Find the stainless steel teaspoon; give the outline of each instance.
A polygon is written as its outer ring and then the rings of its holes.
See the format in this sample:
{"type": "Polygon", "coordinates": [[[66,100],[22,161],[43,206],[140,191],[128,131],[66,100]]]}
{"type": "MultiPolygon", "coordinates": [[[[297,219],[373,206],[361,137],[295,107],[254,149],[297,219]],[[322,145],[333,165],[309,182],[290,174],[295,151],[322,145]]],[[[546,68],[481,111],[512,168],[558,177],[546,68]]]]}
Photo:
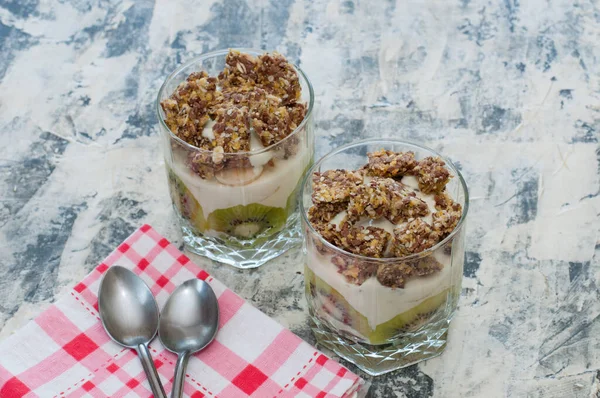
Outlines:
{"type": "Polygon", "coordinates": [[[159,328],[159,336],[163,345],[170,351],[178,354],[178,358],[175,371],[175,375],[171,397],[176,398],[182,397],[185,372],[190,355],[205,348],[214,338],[218,330],[219,314],[218,302],[214,292],[208,283],[198,279],[193,279],[185,282],[174,291],[167,301],[162,311],[159,328]]]}
{"type": "Polygon", "coordinates": [[[155,299],[147,285],[139,277],[129,270],[120,266],[113,266],[106,273],[101,281],[98,298],[100,315],[104,328],[112,340],[123,346],[136,350],[141,361],[153,393],[156,398],[167,398],[158,375],[148,347],[149,342],[154,338],[157,332],[159,321],[159,312],[155,299]]]}

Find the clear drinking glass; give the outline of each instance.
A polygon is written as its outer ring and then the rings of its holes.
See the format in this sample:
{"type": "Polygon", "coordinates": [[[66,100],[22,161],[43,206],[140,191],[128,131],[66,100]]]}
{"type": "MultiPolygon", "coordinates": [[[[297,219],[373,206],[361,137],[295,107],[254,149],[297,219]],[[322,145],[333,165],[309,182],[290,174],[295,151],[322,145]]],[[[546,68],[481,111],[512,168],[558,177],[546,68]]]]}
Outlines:
{"type": "Polygon", "coordinates": [[[468,191],[463,177],[450,161],[444,158],[447,166],[453,176],[446,188],[448,193],[463,209],[462,216],[455,229],[448,237],[426,251],[405,257],[389,258],[371,258],[349,253],[327,242],[308,222],[308,210],[312,205],[312,172],[334,169],[358,169],[368,162],[366,152],[373,152],[383,148],[394,151],[413,151],[417,159],[429,156],[442,156],[432,150],[416,144],[394,139],[371,139],[343,146],[325,156],[310,169],[304,180],[301,202],[302,223],[305,240],[304,248],[306,253],[305,276],[305,291],[313,330],[318,344],[333,351],[371,375],[379,375],[440,355],[445,348],[449,323],[456,309],[460,293],[463,272],[465,220],[468,210],[468,191]],[[379,267],[389,267],[402,264],[414,267],[426,267],[432,264],[442,265],[442,269],[428,276],[414,277],[408,280],[403,288],[392,288],[381,285],[375,275],[379,267]],[[371,270],[371,276],[360,286],[350,283],[338,272],[338,268],[358,264],[361,269],[371,270]]]}
{"type": "MultiPolygon", "coordinates": [[[[297,128],[286,138],[264,149],[254,151],[222,154],[224,167],[217,171],[210,160],[214,153],[190,145],[173,134],[164,122],[165,116],[160,102],[170,96],[179,84],[193,72],[205,71],[212,76],[217,76],[225,66],[225,59],[229,49],[205,54],[177,68],[165,81],[159,91],[156,106],[163,145],[170,192],[175,210],[179,220],[185,244],[192,252],[240,268],[255,268],[302,242],[297,207],[297,196],[305,172],[313,163],[314,143],[312,111],[314,102],[314,92],[308,79],[300,68],[295,67],[302,89],[301,101],[307,104],[306,116],[297,128]]],[[[235,49],[256,56],[265,52],[251,49],[235,49]]]]}

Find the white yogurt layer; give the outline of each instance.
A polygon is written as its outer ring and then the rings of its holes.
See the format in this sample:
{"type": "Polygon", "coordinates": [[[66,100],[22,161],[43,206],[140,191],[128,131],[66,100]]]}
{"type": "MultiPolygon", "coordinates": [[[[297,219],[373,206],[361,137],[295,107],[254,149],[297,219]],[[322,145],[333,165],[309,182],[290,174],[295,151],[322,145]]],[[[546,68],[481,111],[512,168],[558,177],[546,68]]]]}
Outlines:
{"type": "MultiPolygon", "coordinates": [[[[205,217],[215,210],[227,208],[239,205],[245,205],[256,203],[268,206],[285,208],[289,197],[295,189],[303,175],[303,171],[309,163],[311,154],[307,148],[300,148],[299,152],[292,157],[285,160],[273,158],[274,166],[263,167],[271,158],[272,152],[267,153],[268,160],[260,159],[255,169],[262,170],[262,174],[255,180],[241,186],[231,186],[222,184],[215,179],[206,180],[199,177],[185,163],[175,161],[172,166],[174,172],[182,181],[201,206],[205,217]]],[[[265,154],[254,155],[255,157],[265,156],[265,154]]]]}
{"type": "MultiPolygon", "coordinates": [[[[443,265],[443,269],[428,276],[414,278],[407,281],[404,288],[393,288],[382,286],[375,276],[368,279],[360,286],[347,282],[344,276],[338,273],[338,269],[331,261],[331,256],[321,255],[317,250],[311,250],[308,254],[307,263],[309,268],[321,279],[341,294],[355,310],[366,317],[371,328],[375,329],[378,325],[386,322],[398,315],[418,305],[427,299],[449,288],[456,277],[449,275],[453,272],[451,257],[439,251],[433,253],[434,258],[443,265]]],[[[455,273],[460,271],[460,267],[454,267],[455,273]]]]}

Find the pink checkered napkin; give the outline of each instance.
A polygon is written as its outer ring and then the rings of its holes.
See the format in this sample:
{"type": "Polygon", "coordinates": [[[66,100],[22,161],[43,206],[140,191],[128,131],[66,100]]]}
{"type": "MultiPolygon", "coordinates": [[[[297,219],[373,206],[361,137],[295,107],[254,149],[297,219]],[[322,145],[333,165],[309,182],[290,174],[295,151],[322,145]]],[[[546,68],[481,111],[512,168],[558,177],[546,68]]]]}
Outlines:
{"type": "MultiPolygon", "coordinates": [[[[134,233],[68,294],[0,345],[0,398],[27,397],[151,397],[152,395],[136,353],[111,342],[103,329],[98,315],[97,294],[102,274],[112,265],[117,264],[131,269],[149,285],[161,308],[174,288],[186,280],[196,277],[205,280],[212,286],[219,300],[220,312],[219,331],[215,340],[203,351],[190,359],[183,394],[192,398],[209,397],[231,398],[242,397],[349,397],[359,388],[362,380],[306,343],[276,322],[249,304],[197,266],[149,226],[144,225],[134,233]]],[[[170,393],[176,356],[164,349],[156,338],[149,346],[166,392],[170,393]]]]}

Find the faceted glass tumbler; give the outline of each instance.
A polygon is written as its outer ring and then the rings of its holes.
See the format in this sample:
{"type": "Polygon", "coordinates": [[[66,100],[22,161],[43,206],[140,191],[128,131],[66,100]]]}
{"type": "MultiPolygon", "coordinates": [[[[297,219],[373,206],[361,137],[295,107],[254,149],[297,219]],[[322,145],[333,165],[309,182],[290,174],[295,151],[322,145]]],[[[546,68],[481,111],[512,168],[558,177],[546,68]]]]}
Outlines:
{"type": "Polygon", "coordinates": [[[406,152],[413,151],[417,160],[429,156],[442,156],[430,149],[413,143],[390,139],[371,139],[341,147],[322,158],[310,170],[304,180],[301,201],[302,226],[305,239],[304,248],[306,254],[305,273],[305,290],[312,329],[320,346],[329,349],[371,375],[380,375],[440,355],[446,346],[448,329],[459,299],[463,272],[465,221],[468,210],[468,191],[464,180],[460,173],[449,160],[444,159],[453,177],[446,188],[448,193],[463,209],[462,216],[453,232],[438,244],[423,252],[400,258],[371,258],[349,253],[325,241],[308,221],[308,210],[312,205],[312,173],[334,169],[356,170],[368,162],[367,153],[383,149],[406,152]],[[404,288],[392,288],[381,285],[375,275],[379,267],[387,267],[402,264],[412,267],[427,267],[434,265],[441,269],[427,276],[413,277],[406,282],[404,288]],[[338,271],[339,267],[346,267],[358,264],[359,269],[373,269],[372,275],[361,285],[349,283],[338,271]]]}
{"type": "MultiPolygon", "coordinates": [[[[190,145],[173,134],[164,122],[165,116],[160,103],[171,95],[175,90],[192,72],[205,71],[212,76],[216,76],[223,70],[228,49],[205,54],[186,63],[173,72],[166,80],[160,89],[156,103],[169,187],[174,209],[180,224],[185,244],[189,250],[205,257],[240,268],[256,268],[302,242],[297,201],[304,174],[313,163],[314,145],[314,128],[312,114],[314,95],[311,84],[302,70],[295,66],[302,89],[301,102],[306,104],[306,116],[297,128],[286,138],[268,147],[246,152],[216,154],[222,157],[223,168],[214,171],[213,152],[190,145]]],[[[265,52],[249,49],[236,50],[256,56],[265,52]]]]}

